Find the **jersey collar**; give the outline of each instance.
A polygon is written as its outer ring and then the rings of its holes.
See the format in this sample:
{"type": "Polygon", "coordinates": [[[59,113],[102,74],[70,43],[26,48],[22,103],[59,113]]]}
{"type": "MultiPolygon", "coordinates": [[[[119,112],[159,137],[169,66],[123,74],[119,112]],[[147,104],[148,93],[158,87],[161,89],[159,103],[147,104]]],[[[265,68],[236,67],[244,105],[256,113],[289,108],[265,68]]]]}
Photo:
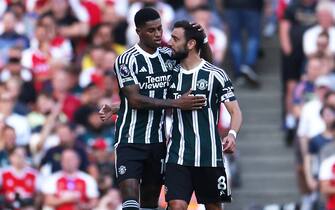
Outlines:
{"type": "Polygon", "coordinates": [[[151,54],[145,51],[137,44],[136,43],[135,47],[141,54],[147,57],[152,58],[156,57],[158,54],[158,48],[157,48],[155,53],[151,54]]]}
{"type": "Polygon", "coordinates": [[[180,72],[184,74],[192,74],[200,70],[202,67],[206,62],[203,58],[201,62],[198,66],[197,66],[194,68],[189,70],[185,69],[184,68],[180,66],[180,72]]]}

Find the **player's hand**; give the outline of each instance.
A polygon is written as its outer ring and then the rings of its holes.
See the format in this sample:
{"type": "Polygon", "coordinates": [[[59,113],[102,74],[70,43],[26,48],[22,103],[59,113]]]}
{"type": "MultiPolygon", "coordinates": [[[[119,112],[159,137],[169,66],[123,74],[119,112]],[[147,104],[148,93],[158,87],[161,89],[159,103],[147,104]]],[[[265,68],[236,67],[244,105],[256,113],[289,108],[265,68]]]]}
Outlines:
{"type": "Polygon", "coordinates": [[[194,96],[189,94],[191,94],[191,90],[189,90],[189,91],[183,94],[180,98],[176,99],[177,107],[183,110],[193,110],[202,109],[206,104],[206,98],[202,96],[194,96]]]}
{"type": "Polygon", "coordinates": [[[222,144],[223,152],[228,153],[234,153],[236,149],[236,144],[235,137],[233,135],[229,134],[222,140],[222,144]]]}
{"type": "Polygon", "coordinates": [[[206,36],[206,34],[204,28],[198,23],[194,22],[190,22],[190,24],[191,24],[193,28],[195,28],[200,32],[203,34],[203,38],[207,37],[206,36]]]}
{"type": "Polygon", "coordinates": [[[115,105],[110,106],[106,104],[104,104],[102,108],[99,110],[99,114],[102,121],[104,121],[110,119],[113,114],[117,113],[118,109],[119,111],[119,105],[117,104],[113,104],[115,105]]]}

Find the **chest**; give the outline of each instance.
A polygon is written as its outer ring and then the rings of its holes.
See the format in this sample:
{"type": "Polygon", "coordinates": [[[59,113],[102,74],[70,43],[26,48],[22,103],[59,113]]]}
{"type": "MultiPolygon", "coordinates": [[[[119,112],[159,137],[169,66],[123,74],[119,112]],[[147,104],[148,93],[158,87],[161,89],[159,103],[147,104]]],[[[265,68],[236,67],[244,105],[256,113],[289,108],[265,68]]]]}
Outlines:
{"type": "Polygon", "coordinates": [[[152,58],[147,57],[143,56],[138,56],[136,60],[135,67],[135,73],[140,86],[141,91],[142,90],[150,90],[163,89],[168,87],[170,79],[171,79],[171,72],[174,67],[176,63],[174,60],[167,59],[163,59],[163,58],[159,56],[152,58]]]}
{"type": "Polygon", "coordinates": [[[197,72],[199,73],[189,74],[185,74],[181,73],[173,75],[169,91],[170,91],[170,96],[175,99],[179,98],[183,94],[191,90],[191,95],[202,96],[206,98],[209,105],[210,106],[212,102],[216,103],[218,99],[218,97],[216,91],[217,88],[213,76],[206,72],[197,72]]]}

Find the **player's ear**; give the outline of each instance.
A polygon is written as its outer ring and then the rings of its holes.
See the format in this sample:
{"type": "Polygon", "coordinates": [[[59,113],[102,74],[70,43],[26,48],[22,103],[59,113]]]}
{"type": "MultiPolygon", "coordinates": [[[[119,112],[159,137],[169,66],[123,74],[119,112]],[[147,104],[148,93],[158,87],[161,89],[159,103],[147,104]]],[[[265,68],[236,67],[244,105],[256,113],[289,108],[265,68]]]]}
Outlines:
{"type": "Polygon", "coordinates": [[[196,45],[196,41],[193,39],[192,39],[188,41],[187,46],[188,50],[190,50],[194,49],[196,45]]]}

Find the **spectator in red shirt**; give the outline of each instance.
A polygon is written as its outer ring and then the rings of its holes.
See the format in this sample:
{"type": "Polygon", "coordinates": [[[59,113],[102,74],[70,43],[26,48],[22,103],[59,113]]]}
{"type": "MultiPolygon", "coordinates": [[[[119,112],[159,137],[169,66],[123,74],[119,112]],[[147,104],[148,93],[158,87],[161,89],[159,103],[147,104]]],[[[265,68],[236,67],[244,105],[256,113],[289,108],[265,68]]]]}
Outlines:
{"type": "Polygon", "coordinates": [[[7,168],[3,168],[0,173],[1,195],[4,196],[4,205],[8,208],[16,210],[28,210],[34,209],[35,202],[34,201],[38,193],[39,186],[38,173],[37,171],[27,165],[26,158],[27,160],[26,151],[23,147],[16,147],[10,154],[9,158],[11,165],[7,168]]]}
{"type": "Polygon", "coordinates": [[[78,210],[76,209],[86,210],[93,209],[97,205],[98,199],[98,190],[96,181],[89,175],[83,172],[79,171],[79,165],[80,161],[79,157],[75,151],[70,149],[66,149],[62,154],[61,159],[61,164],[62,170],[48,177],[42,187],[42,191],[45,196],[44,204],[53,208],[56,210],[78,210]]]}

